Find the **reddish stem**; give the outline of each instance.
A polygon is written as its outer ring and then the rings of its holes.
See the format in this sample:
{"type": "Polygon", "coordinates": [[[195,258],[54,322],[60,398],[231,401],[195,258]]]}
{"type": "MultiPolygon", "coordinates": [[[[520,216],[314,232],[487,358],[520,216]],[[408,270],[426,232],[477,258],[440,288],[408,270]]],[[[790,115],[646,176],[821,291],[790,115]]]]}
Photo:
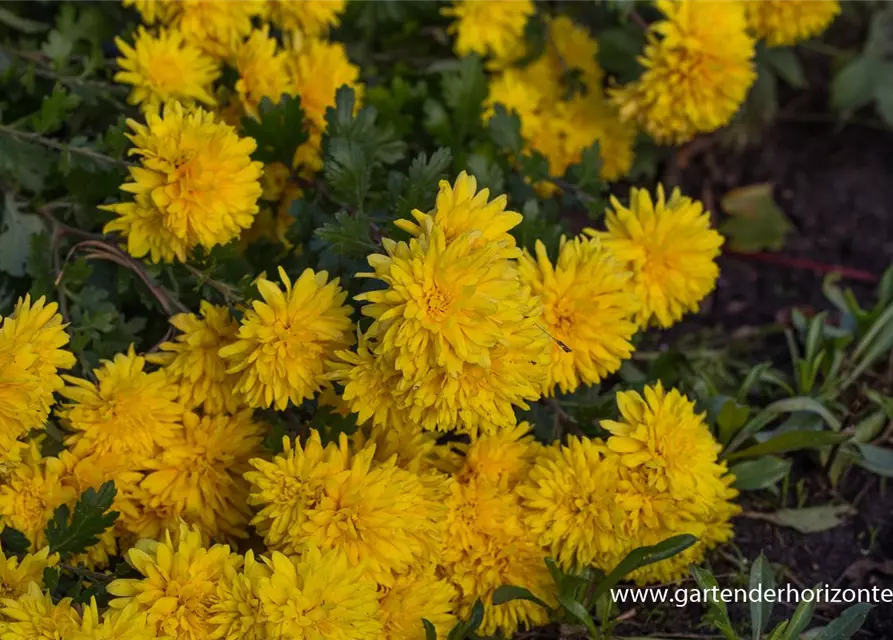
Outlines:
{"type": "Polygon", "coordinates": [[[844,278],[872,283],[879,283],[879,277],[872,273],[853,268],[836,265],[830,265],[807,259],[790,257],[771,253],[744,253],[733,251],[725,251],[726,255],[747,261],[758,261],[787,267],[795,269],[812,271],[820,274],[838,273],[844,278]]]}

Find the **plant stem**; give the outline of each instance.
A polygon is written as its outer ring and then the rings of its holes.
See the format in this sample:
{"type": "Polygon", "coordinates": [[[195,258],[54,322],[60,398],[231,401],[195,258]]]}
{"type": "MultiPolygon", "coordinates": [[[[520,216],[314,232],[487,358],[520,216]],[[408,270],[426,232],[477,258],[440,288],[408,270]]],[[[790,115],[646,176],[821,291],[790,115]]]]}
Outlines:
{"type": "Polygon", "coordinates": [[[34,143],[62,152],[68,152],[88,157],[98,162],[113,165],[125,167],[133,166],[130,163],[116,159],[98,152],[88,149],[80,147],[73,147],[42,136],[36,133],[25,132],[0,124],[0,133],[16,138],[23,141],[34,143]]]}

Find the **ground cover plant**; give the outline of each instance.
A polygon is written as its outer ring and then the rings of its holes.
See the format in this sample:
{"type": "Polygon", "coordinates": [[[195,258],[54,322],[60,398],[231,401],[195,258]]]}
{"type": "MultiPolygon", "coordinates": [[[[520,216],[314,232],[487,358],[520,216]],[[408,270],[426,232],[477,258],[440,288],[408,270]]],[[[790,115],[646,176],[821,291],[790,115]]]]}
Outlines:
{"type": "Polygon", "coordinates": [[[5,2],[0,15],[0,640],[583,638],[890,638],[890,497],[885,479],[893,475],[893,227],[890,223],[893,104],[893,7],[883,2],[657,0],[653,2],[128,0],[117,2],[5,2]],[[713,588],[770,588],[888,590],[889,601],[723,602],[713,588]],[[640,595],[687,588],[685,607],[640,595]]]}

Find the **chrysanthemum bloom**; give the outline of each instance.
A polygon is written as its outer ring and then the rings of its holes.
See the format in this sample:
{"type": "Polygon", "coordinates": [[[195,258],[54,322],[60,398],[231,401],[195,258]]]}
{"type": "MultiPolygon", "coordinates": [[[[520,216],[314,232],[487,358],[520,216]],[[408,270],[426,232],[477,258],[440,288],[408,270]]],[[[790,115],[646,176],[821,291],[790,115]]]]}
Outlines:
{"type": "Polygon", "coordinates": [[[253,487],[249,503],[263,507],[255,520],[260,523],[268,548],[300,555],[313,546],[322,550],[335,548],[343,550],[352,565],[363,565],[364,574],[377,583],[387,586],[393,584],[394,578],[429,563],[440,547],[440,522],[443,516],[442,496],[445,488],[423,483],[420,477],[397,466],[394,456],[384,463],[374,463],[375,444],[370,442],[363,450],[351,453],[346,436],[342,434],[337,448],[333,443],[323,450],[318,432],[314,430],[305,447],[291,446],[286,439],[286,450],[271,462],[255,459],[250,462],[258,470],[244,474],[253,487]]]}
{"type": "Polygon", "coordinates": [[[770,47],[789,46],[818,35],[827,29],[840,12],[840,3],[836,0],[765,0],[760,2],[748,2],[744,3],[748,26],[757,37],[764,40],[770,47]]]}
{"type": "Polygon", "coordinates": [[[379,618],[382,624],[382,639],[387,640],[425,640],[426,636],[423,618],[434,624],[438,639],[443,640],[455,625],[454,602],[457,595],[456,589],[447,581],[436,576],[432,566],[431,570],[399,578],[393,587],[382,590],[379,618]]]}
{"type": "Polygon", "coordinates": [[[238,331],[238,324],[231,316],[227,307],[214,305],[203,300],[200,304],[200,316],[190,313],[179,314],[172,317],[169,322],[181,332],[174,341],[162,343],[158,353],[149,354],[145,357],[150,363],[163,365],[169,382],[179,386],[178,401],[189,409],[200,407],[208,414],[235,413],[239,408],[239,402],[233,390],[238,379],[237,375],[227,373],[227,363],[219,354],[219,349],[233,341],[238,331]]]}
{"type": "Polygon", "coordinates": [[[43,296],[32,304],[30,294],[18,300],[11,316],[4,318],[0,317],[0,461],[14,461],[23,448],[15,440],[32,429],[42,428],[53,402],[53,393],[59,390],[64,384],[56,371],[74,366],[75,356],[62,348],[70,341],[56,303],[47,304],[43,296]]]}
{"type": "Polygon", "coordinates": [[[162,541],[142,540],[126,554],[128,562],[144,577],[140,579],[118,579],[107,585],[108,593],[114,597],[109,604],[112,609],[122,610],[133,604],[139,612],[147,612],[147,621],[159,635],[168,636],[176,640],[190,640],[210,637],[216,626],[212,621],[214,605],[218,603],[217,586],[224,575],[226,565],[238,563],[239,557],[231,554],[228,546],[216,544],[206,549],[198,529],[189,529],[184,523],[174,535],[167,531],[162,541]]]}
{"type": "Polygon", "coordinates": [[[529,0],[500,1],[492,0],[457,0],[452,7],[442,9],[442,14],[456,18],[448,31],[456,36],[454,47],[456,54],[461,57],[475,53],[483,57],[490,56],[495,64],[503,65],[512,62],[524,54],[524,32],[528,19],[537,12],[534,3],[529,0]]]}
{"type": "Polygon", "coordinates": [[[644,531],[669,532],[666,538],[694,523],[705,523],[711,518],[718,500],[725,497],[727,489],[721,478],[726,469],[716,461],[720,448],[704,421],[704,414],[695,414],[693,403],[675,389],[668,392],[659,384],[645,387],[644,396],[634,391],[618,392],[617,398],[621,421],[604,420],[601,426],[612,434],[608,439],[606,460],[616,459],[621,466],[621,473],[615,474],[619,505],[624,510],[623,527],[629,539],[644,535],[644,531]]]}
{"type": "Polygon", "coordinates": [[[337,278],[329,282],[327,272],[306,269],[293,284],[281,266],[278,271],[286,291],[273,282],[262,277],[256,283],[263,300],[253,301],[251,309],[245,311],[235,342],[221,348],[218,354],[229,362],[228,373],[241,373],[236,389],[250,407],[274,407],[283,411],[290,403],[297,405],[317,392],[324,381],[324,363],[338,349],[346,347],[350,343],[351,309],[345,303],[347,294],[341,289],[337,278]]]}
{"type": "Polygon", "coordinates": [[[142,487],[165,503],[173,505],[176,512],[188,523],[198,525],[204,533],[214,539],[246,538],[250,512],[247,502],[248,484],[241,475],[250,469],[249,460],[264,453],[261,446],[266,430],[264,425],[252,419],[251,412],[246,410],[238,414],[199,417],[190,412],[184,415],[182,440],[173,444],[155,459],[146,461],[146,467],[151,471],[142,483],[142,487]]]}
{"type": "Polygon", "coordinates": [[[558,259],[553,267],[542,242],[536,242],[536,259],[526,253],[521,263],[521,277],[542,301],[544,329],[553,340],[552,355],[548,389],[550,394],[557,385],[564,394],[575,391],[580,384],[593,385],[619,368],[622,361],[629,358],[633,350],[630,339],[638,328],[633,318],[640,304],[636,295],[629,290],[631,274],[608,252],[602,248],[598,239],[575,238],[569,241],[562,237],[558,259]]]}
{"type": "Polygon", "coordinates": [[[166,531],[177,531],[182,521],[178,507],[172,496],[168,495],[166,500],[143,487],[141,482],[146,474],[140,473],[140,478],[134,482],[129,477],[122,481],[116,480],[117,492],[113,508],[120,513],[115,526],[115,535],[122,551],[134,547],[139,540],[157,540],[162,538],[166,531]]]}
{"type": "Polygon", "coordinates": [[[296,2],[289,0],[269,0],[268,5],[270,19],[278,27],[284,31],[298,31],[302,36],[313,37],[322,35],[330,29],[340,24],[340,16],[344,11],[346,4],[346,0],[304,0],[300,2],[296,2]]]}
{"type": "Polygon", "coordinates": [[[651,25],[644,55],[640,60],[645,70],[639,79],[616,90],[613,97],[624,120],[632,120],[659,143],[678,144],[691,139],[697,134],[711,132],[727,124],[739,109],[756,77],[753,61],[756,46],[748,33],[742,3],[717,0],[657,0],[656,5],[665,15],[667,19],[651,25]]]}
{"type": "Polygon", "coordinates": [[[178,3],[174,0],[121,0],[124,7],[133,7],[138,11],[143,22],[148,25],[152,25],[157,22],[161,24],[166,24],[171,20],[178,10],[178,3]]]}
{"type": "Polygon", "coordinates": [[[212,607],[213,616],[210,621],[217,626],[211,637],[223,640],[268,640],[264,623],[265,619],[258,591],[261,579],[267,579],[272,575],[267,565],[257,560],[251,549],[246,553],[241,567],[237,567],[233,564],[227,564],[224,568],[224,574],[217,586],[217,601],[212,607]]]}
{"type": "Polygon", "coordinates": [[[317,638],[329,640],[378,640],[381,636],[382,626],[378,619],[379,609],[378,597],[374,582],[363,577],[361,568],[351,565],[343,551],[335,549],[323,553],[312,547],[300,557],[288,557],[274,551],[269,563],[273,574],[268,578],[261,578],[258,590],[266,621],[267,636],[273,638],[317,638]]]}
{"type": "Polygon", "coordinates": [[[145,358],[136,355],[132,346],[127,354],[117,354],[112,361],[104,360],[100,368],[93,371],[97,383],[65,375],[65,379],[69,384],[60,393],[71,402],[62,406],[58,412],[66,427],[74,432],[66,441],[79,457],[88,454],[120,456],[122,463],[138,469],[147,460],[155,458],[161,451],[178,441],[181,436],[184,407],[175,401],[178,391],[176,385],[171,384],[164,370],[148,373],[144,372],[145,358]]]}
{"type": "Polygon", "coordinates": [[[437,447],[437,437],[433,434],[416,429],[399,429],[383,426],[359,427],[350,438],[352,451],[359,451],[374,444],[375,450],[373,460],[377,463],[385,463],[392,457],[396,456],[396,463],[399,467],[411,472],[423,474],[432,468],[430,457],[437,447]]]}
{"type": "MultiPolygon", "coordinates": [[[[285,54],[279,51],[277,40],[269,35],[268,29],[253,31],[250,38],[238,48],[235,57],[235,66],[239,76],[235,88],[245,112],[251,116],[259,119],[258,106],[263,98],[268,98],[274,103],[278,103],[281,96],[290,92],[290,83],[285,54]]],[[[306,2],[288,2],[302,7],[306,2]]]]}
{"type": "Polygon", "coordinates": [[[507,328],[516,326],[524,321],[525,303],[530,298],[521,284],[516,266],[505,258],[503,247],[495,243],[480,244],[480,232],[466,232],[450,242],[442,229],[428,221],[427,232],[407,242],[382,241],[387,255],[372,254],[367,259],[374,272],[357,274],[381,280],[387,288],[357,295],[356,300],[368,302],[362,309],[363,314],[375,320],[369,331],[380,340],[379,348],[382,353],[396,352],[395,367],[409,378],[438,366],[450,375],[458,374],[463,362],[488,367],[491,363],[490,353],[500,343],[507,328]]]}
{"type": "Polygon", "coordinates": [[[451,242],[468,232],[476,232],[474,242],[478,244],[498,242],[514,248],[515,240],[508,232],[521,223],[524,216],[514,211],[506,210],[507,196],[503,194],[491,199],[489,189],[478,190],[476,178],[462,171],[452,186],[446,179],[440,181],[434,209],[426,213],[419,210],[413,210],[412,215],[416,222],[404,219],[395,221],[396,226],[417,237],[427,232],[430,227],[437,227],[442,230],[446,241],[451,242]]]}
{"type": "Polygon", "coordinates": [[[566,446],[556,445],[539,457],[529,473],[529,477],[517,488],[524,514],[524,524],[557,562],[566,568],[589,566],[605,555],[614,553],[624,544],[620,537],[619,522],[624,513],[616,504],[616,487],[619,463],[616,459],[606,459],[604,445],[598,441],[571,437],[566,446]]]}
{"type": "Polygon", "coordinates": [[[80,627],[71,636],[67,636],[65,640],[156,640],[157,636],[154,627],[148,623],[147,614],[143,611],[139,611],[136,604],[132,603],[120,610],[108,609],[100,615],[98,606],[94,596],[88,605],[84,607],[80,627]]]}
{"type": "Polygon", "coordinates": [[[43,592],[36,582],[28,585],[27,592],[16,599],[6,598],[0,600],[0,632],[5,640],[35,640],[71,638],[80,625],[81,620],[77,610],[72,607],[72,598],[65,598],[55,604],[49,592],[43,592]]]}
{"type": "Polygon", "coordinates": [[[191,247],[185,238],[181,238],[164,226],[165,215],[154,203],[149,194],[140,194],[131,202],[116,203],[108,205],[100,205],[101,209],[114,213],[118,216],[104,226],[104,233],[117,232],[124,236],[128,253],[133,257],[142,258],[148,255],[152,263],[181,261],[186,263],[188,251],[191,247]]]}
{"type": "Polygon", "coordinates": [[[532,535],[521,524],[521,509],[515,494],[479,478],[474,478],[467,483],[451,483],[451,492],[446,501],[449,511],[444,530],[444,547],[441,572],[459,591],[457,614],[462,620],[467,618],[477,598],[484,602],[485,612],[479,633],[488,636],[500,631],[510,638],[520,626],[530,627],[548,622],[548,611],[532,602],[517,600],[501,605],[492,605],[492,593],[501,585],[513,585],[526,588],[546,602],[554,602],[553,582],[544,561],[545,556],[532,535]]]}
{"type": "Polygon", "coordinates": [[[223,2],[216,0],[180,0],[176,3],[179,10],[173,15],[171,24],[180,30],[186,38],[209,54],[219,58],[226,58],[232,55],[244,38],[248,36],[253,29],[252,18],[264,12],[264,0],[231,0],[223,2]]]}
{"type": "Polygon", "coordinates": [[[32,440],[30,448],[26,451],[22,462],[4,484],[0,485],[0,523],[19,530],[29,539],[31,550],[40,549],[47,544],[44,530],[54,511],[60,505],[74,501],[77,497],[71,488],[62,485],[61,478],[64,473],[64,464],[56,457],[41,457],[36,445],[32,440]]]}
{"type": "Polygon", "coordinates": [[[506,490],[512,490],[521,481],[526,478],[542,447],[531,435],[531,425],[525,421],[513,428],[474,438],[470,444],[454,443],[450,448],[463,454],[455,460],[460,465],[452,471],[457,481],[466,483],[477,479],[506,490]]]}
{"type": "Polygon", "coordinates": [[[59,554],[49,554],[49,547],[43,547],[39,552],[26,554],[20,560],[14,555],[7,556],[0,548],[0,599],[16,599],[27,593],[29,583],[36,583],[42,587],[44,569],[56,566],[59,560],[59,554]]]}
{"type": "Polygon", "coordinates": [[[635,318],[640,327],[655,324],[665,328],[680,320],[686,312],[697,311],[700,301],[714,289],[719,273],[715,260],[719,253],[724,238],[711,227],[711,217],[700,202],[686,197],[676,188],[666,200],[662,186],[658,185],[655,202],[646,190],[632,187],[628,209],[612,196],[611,202],[614,209],[606,212],[605,222],[607,231],[584,230],[588,235],[600,238],[605,249],[633,273],[632,287],[641,304],[635,318]]]}
{"type": "MultiPolygon", "coordinates": [[[[127,135],[136,147],[129,152],[141,157],[141,166],[130,168],[132,181],[123,185],[121,189],[134,194],[139,204],[141,196],[148,196],[161,213],[161,228],[154,233],[162,235],[153,240],[142,239],[134,242],[146,253],[152,245],[160,242],[164,233],[171,233],[191,248],[199,244],[207,248],[230,242],[251,225],[258,210],[257,201],[260,195],[261,163],[251,161],[250,155],[257,146],[252,138],[240,138],[232,127],[215,121],[213,114],[200,109],[189,111],[175,102],[166,105],[162,116],[147,114],[147,125],[127,120],[133,133],[127,135]]],[[[140,227],[143,232],[151,233],[151,229],[140,227]]],[[[107,231],[120,227],[107,225],[107,231]]],[[[114,205],[106,208],[115,211],[114,205]]]]}
{"type": "Polygon", "coordinates": [[[132,85],[128,103],[140,106],[145,113],[157,113],[162,104],[175,100],[187,106],[197,103],[212,106],[216,103],[211,87],[220,75],[219,63],[193,44],[187,43],[179,32],[163,29],[155,36],[140,26],[132,47],[119,37],[114,38],[121,55],[116,61],[121,70],[114,75],[115,82],[132,85]]]}

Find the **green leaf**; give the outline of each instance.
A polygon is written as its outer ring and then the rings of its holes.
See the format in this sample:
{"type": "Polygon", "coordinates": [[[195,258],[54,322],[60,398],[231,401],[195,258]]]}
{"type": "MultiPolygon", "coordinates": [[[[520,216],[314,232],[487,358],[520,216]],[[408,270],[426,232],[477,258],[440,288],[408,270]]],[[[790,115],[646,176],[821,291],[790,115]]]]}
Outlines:
{"type": "Polygon", "coordinates": [[[507,150],[514,155],[521,155],[523,147],[523,140],[521,132],[521,122],[519,116],[514,110],[509,112],[503,104],[497,103],[494,107],[494,113],[490,118],[488,124],[491,139],[498,148],[507,150]]]}
{"type": "Polygon", "coordinates": [[[769,184],[757,184],[735,189],[727,193],[721,200],[722,210],[731,217],[720,225],[720,232],[728,238],[730,246],[734,251],[749,253],[771,250],[776,251],[783,247],[786,235],[792,226],[786,215],[776,203],[773,196],[773,186],[769,184]]]}
{"type": "Polygon", "coordinates": [[[645,48],[645,35],[643,31],[638,25],[631,23],[623,27],[609,28],[598,32],[598,58],[601,65],[605,70],[615,76],[618,82],[622,84],[631,82],[638,78],[644,69],[638,59],[645,48]]]}
{"type": "Polygon", "coordinates": [[[873,604],[863,603],[859,603],[848,608],[842,613],[840,617],[833,621],[822,629],[812,640],[848,640],[862,627],[869,612],[873,608],[873,604]]]}
{"type": "Polygon", "coordinates": [[[744,491],[764,489],[774,485],[789,473],[791,466],[790,461],[774,456],[765,456],[757,459],[740,462],[730,467],[729,472],[735,476],[734,487],[739,490],[744,491]]]}
{"type": "Polygon", "coordinates": [[[53,170],[55,163],[54,159],[41,147],[0,131],[0,175],[5,177],[14,184],[19,185],[26,190],[36,193],[42,190],[47,177],[53,170]]]}
{"type": "Polygon", "coordinates": [[[42,573],[43,585],[46,591],[52,594],[58,586],[59,581],[61,574],[59,567],[45,567],[42,573]]]}
{"type": "Polygon", "coordinates": [[[849,434],[833,432],[805,430],[798,430],[781,433],[764,442],[752,446],[746,449],[728,455],[725,459],[732,460],[743,458],[761,456],[809,448],[817,448],[841,443],[849,439],[849,434]]]}
{"type": "Polygon", "coordinates": [[[787,398],[774,402],[761,411],[736,433],[723,452],[722,457],[728,458],[731,452],[735,450],[750,438],[761,431],[774,421],[779,415],[784,413],[807,412],[814,413],[822,417],[829,426],[837,432],[841,426],[840,421],[820,402],[813,398],[802,396],[796,396],[791,398],[787,398]]]}
{"type": "Polygon", "coordinates": [[[0,546],[7,556],[11,554],[17,554],[26,553],[31,544],[25,534],[18,530],[6,525],[0,534],[0,546]]]}
{"type": "Polygon", "coordinates": [[[414,208],[426,212],[433,207],[439,182],[445,175],[450,166],[452,159],[449,149],[443,147],[436,150],[430,158],[423,152],[418,155],[411,164],[408,173],[408,179],[397,204],[396,218],[399,219],[408,217],[414,208]]]}
{"type": "Polygon", "coordinates": [[[767,514],[760,514],[759,518],[777,525],[794,529],[805,534],[815,533],[832,529],[840,525],[844,517],[854,513],[854,509],[848,504],[841,505],[827,505],[794,509],[783,509],[767,514]]]}
{"type": "Polygon", "coordinates": [[[484,614],[484,606],[481,600],[478,598],[474,603],[472,607],[471,613],[465,627],[467,633],[476,631],[480,626],[483,620],[484,614]]]}
{"type": "Polygon", "coordinates": [[[45,532],[52,553],[58,552],[62,558],[79,553],[96,544],[104,531],[113,525],[119,514],[109,510],[116,494],[114,482],[109,480],[103,484],[98,491],[92,488],[87,489],[79,498],[71,515],[68,505],[62,505],[56,508],[53,517],[47,525],[45,532]]]}
{"type": "Polygon", "coordinates": [[[591,616],[582,604],[564,594],[559,594],[555,597],[563,609],[572,617],[585,626],[590,635],[590,638],[599,638],[598,631],[591,616]]]}
{"type": "Polygon", "coordinates": [[[817,585],[813,588],[814,596],[809,600],[802,598],[793,615],[784,628],[784,633],[779,640],[798,640],[801,634],[807,627],[813,616],[818,598],[816,594],[821,585],[817,585]]]}
{"type": "Polygon", "coordinates": [[[490,190],[491,194],[498,193],[502,193],[504,189],[504,178],[502,170],[499,165],[486,157],[478,154],[471,154],[467,160],[466,167],[468,172],[476,178],[479,189],[486,188],[490,190]]]}
{"type": "MultiPolygon", "coordinates": [[[[774,573],[766,557],[761,553],[759,558],[752,564],[749,581],[750,591],[757,590],[764,592],[774,589],[775,585],[774,573]]],[[[769,621],[774,603],[767,599],[763,599],[763,601],[753,600],[749,603],[751,619],[752,635],[752,640],[760,640],[769,621]]]]}
{"type": "Polygon", "coordinates": [[[526,588],[510,585],[502,585],[495,590],[492,596],[492,604],[499,605],[515,600],[525,600],[533,602],[546,609],[551,609],[548,605],[526,588]]]}
{"type": "Polygon", "coordinates": [[[893,127],[893,63],[886,63],[879,74],[880,80],[875,87],[874,98],[877,111],[883,120],[888,126],[893,127]]]}
{"type": "Polygon", "coordinates": [[[340,256],[362,258],[370,253],[380,251],[380,246],[372,239],[372,221],[367,214],[358,212],[352,215],[344,211],[336,212],[334,221],[326,223],[314,231],[315,236],[325,243],[327,247],[340,256]]]}
{"type": "Polygon", "coordinates": [[[801,64],[794,49],[782,47],[772,47],[764,50],[764,59],[768,64],[776,73],[780,77],[789,85],[795,88],[803,88],[807,86],[806,78],[801,64]]]}
{"type": "Polygon", "coordinates": [[[676,555],[698,542],[698,538],[689,534],[681,534],[667,539],[656,545],[640,547],[630,552],[597,586],[593,593],[592,599],[596,600],[605,594],[629,573],[643,567],[666,559],[676,555]]]}
{"type": "Polygon", "coordinates": [[[856,459],[857,464],[867,470],[882,476],[889,477],[893,477],[893,452],[889,449],[866,443],[856,443],[855,445],[858,450],[859,455],[856,459]]]}
{"type": "Polygon", "coordinates": [[[442,85],[445,103],[452,115],[454,130],[454,138],[457,143],[463,143],[470,132],[481,126],[483,103],[487,96],[488,90],[488,84],[481,59],[476,54],[462,58],[458,71],[444,75],[442,85]]]}
{"type": "Polygon", "coordinates": [[[27,34],[34,34],[43,32],[49,29],[48,25],[21,17],[10,11],[0,6],[0,23],[27,34]]]}
{"type": "Polygon", "coordinates": [[[435,626],[427,619],[423,618],[422,621],[424,627],[426,640],[437,640],[437,631],[435,626]]]}
{"type": "Polygon", "coordinates": [[[242,117],[242,126],[245,133],[256,141],[257,147],[251,158],[266,163],[279,162],[290,167],[298,147],[308,139],[308,133],[305,126],[305,114],[301,104],[300,97],[283,94],[275,104],[268,96],[263,98],[258,108],[259,120],[249,116],[242,117]]]}
{"type": "Polygon", "coordinates": [[[725,602],[721,599],[714,597],[720,587],[710,571],[693,565],[690,569],[692,575],[701,591],[706,595],[707,613],[706,620],[728,640],[739,640],[731,622],[725,602]]]}
{"type": "Polygon", "coordinates": [[[35,132],[41,134],[53,132],[62,127],[71,113],[81,104],[81,97],[71,94],[60,84],[56,83],[50,95],[44,96],[42,100],[40,110],[31,117],[31,122],[35,132]]]}
{"type": "Polygon", "coordinates": [[[864,49],[864,55],[880,59],[888,58],[893,56],[893,8],[888,5],[882,10],[873,12],[868,35],[864,49]]]}
{"type": "Polygon", "coordinates": [[[870,103],[873,99],[877,73],[880,61],[872,56],[860,55],[854,59],[839,71],[831,83],[831,105],[833,109],[840,111],[850,111],[855,110],[870,103]]]}
{"type": "Polygon", "coordinates": [[[26,272],[32,238],[45,230],[45,226],[39,217],[35,215],[22,213],[12,192],[5,192],[4,197],[3,217],[0,221],[0,270],[13,276],[23,276],[26,272]]]}

